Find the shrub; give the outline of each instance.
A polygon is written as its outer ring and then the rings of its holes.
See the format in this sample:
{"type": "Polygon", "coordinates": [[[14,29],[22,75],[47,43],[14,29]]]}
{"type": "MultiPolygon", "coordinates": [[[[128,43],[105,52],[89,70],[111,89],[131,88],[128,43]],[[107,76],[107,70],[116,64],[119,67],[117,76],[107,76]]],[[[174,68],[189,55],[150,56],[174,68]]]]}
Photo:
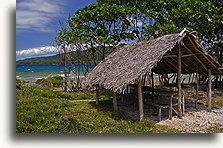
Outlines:
{"type": "Polygon", "coordinates": [[[55,76],[47,78],[50,80],[53,85],[53,87],[61,87],[62,86],[64,81],[63,82],[63,77],[59,76],[55,76]]]}
{"type": "Polygon", "coordinates": [[[38,79],[36,82],[36,84],[38,84],[46,86],[51,86],[52,85],[54,87],[61,87],[63,84],[63,77],[57,76],[52,76],[54,77],[50,77],[45,79],[44,78],[42,79],[38,79]]]}

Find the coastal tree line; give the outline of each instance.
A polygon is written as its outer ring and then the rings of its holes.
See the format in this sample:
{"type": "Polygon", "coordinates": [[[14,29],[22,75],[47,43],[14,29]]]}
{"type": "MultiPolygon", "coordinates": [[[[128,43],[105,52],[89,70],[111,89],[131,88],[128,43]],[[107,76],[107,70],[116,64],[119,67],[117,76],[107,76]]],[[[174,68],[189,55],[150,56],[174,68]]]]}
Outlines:
{"type": "MultiPolygon", "coordinates": [[[[196,35],[207,51],[209,53],[215,57],[222,66],[223,60],[223,44],[222,40],[223,28],[223,13],[222,15],[223,7],[223,2],[218,0],[208,0],[210,1],[202,0],[97,0],[97,3],[93,3],[76,11],[73,15],[69,15],[65,25],[61,25],[61,29],[59,30],[55,39],[56,45],[60,48],[59,53],[61,61],[65,68],[64,70],[65,74],[65,84],[66,82],[66,76],[68,71],[65,66],[68,64],[82,64],[95,65],[102,60],[117,46],[122,46],[123,43],[129,43],[153,39],[161,36],[165,34],[178,33],[185,28],[191,31],[196,31],[196,35]]],[[[80,69],[76,70],[78,85],[76,86],[80,87],[80,69]]],[[[90,70],[86,68],[86,73],[90,70]]]]}

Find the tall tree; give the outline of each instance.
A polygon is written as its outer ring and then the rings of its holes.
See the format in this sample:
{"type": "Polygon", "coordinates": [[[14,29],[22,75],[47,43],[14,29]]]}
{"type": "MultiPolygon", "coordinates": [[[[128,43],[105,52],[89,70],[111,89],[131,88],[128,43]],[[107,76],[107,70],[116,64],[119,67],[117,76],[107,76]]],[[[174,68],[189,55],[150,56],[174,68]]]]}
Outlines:
{"type": "Polygon", "coordinates": [[[61,23],[61,29],[58,31],[57,36],[55,39],[57,50],[58,48],[58,54],[60,62],[63,65],[64,69],[64,91],[67,91],[68,79],[68,73],[67,69],[68,59],[69,50],[70,42],[69,44],[68,40],[70,37],[71,36],[67,29],[68,28],[65,28],[61,23]]]}

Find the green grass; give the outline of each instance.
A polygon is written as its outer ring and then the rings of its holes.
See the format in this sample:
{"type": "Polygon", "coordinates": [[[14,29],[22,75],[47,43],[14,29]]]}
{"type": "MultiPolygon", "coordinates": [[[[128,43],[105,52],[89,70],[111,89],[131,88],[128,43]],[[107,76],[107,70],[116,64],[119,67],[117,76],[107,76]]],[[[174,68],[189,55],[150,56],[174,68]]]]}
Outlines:
{"type": "Polygon", "coordinates": [[[132,119],[128,117],[121,113],[117,113],[113,112],[112,103],[111,97],[105,93],[102,95],[102,99],[99,105],[95,105],[95,102],[83,102],[71,101],[76,99],[81,100],[88,100],[95,99],[95,94],[91,93],[82,93],[66,94],[45,88],[35,86],[31,87],[23,86],[22,88],[16,90],[16,132],[19,133],[179,133],[180,131],[163,126],[155,126],[151,120],[145,120],[140,122],[132,119]]]}

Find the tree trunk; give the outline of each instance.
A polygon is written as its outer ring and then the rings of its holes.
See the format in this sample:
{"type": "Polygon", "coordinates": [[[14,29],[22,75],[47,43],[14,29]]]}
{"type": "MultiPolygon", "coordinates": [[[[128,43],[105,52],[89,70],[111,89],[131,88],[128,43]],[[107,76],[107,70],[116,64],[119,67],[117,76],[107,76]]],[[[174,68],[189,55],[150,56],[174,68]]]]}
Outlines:
{"type": "Polygon", "coordinates": [[[64,72],[64,91],[66,92],[67,91],[67,87],[68,83],[67,80],[68,82],[67,77],[67,72],[66,65],[67,67],[66,59],[67,61],[66,56],[66,52],[65,51],[63,56],[65,56],[63,58],[64,62],[63,60],[64,72]]]}

